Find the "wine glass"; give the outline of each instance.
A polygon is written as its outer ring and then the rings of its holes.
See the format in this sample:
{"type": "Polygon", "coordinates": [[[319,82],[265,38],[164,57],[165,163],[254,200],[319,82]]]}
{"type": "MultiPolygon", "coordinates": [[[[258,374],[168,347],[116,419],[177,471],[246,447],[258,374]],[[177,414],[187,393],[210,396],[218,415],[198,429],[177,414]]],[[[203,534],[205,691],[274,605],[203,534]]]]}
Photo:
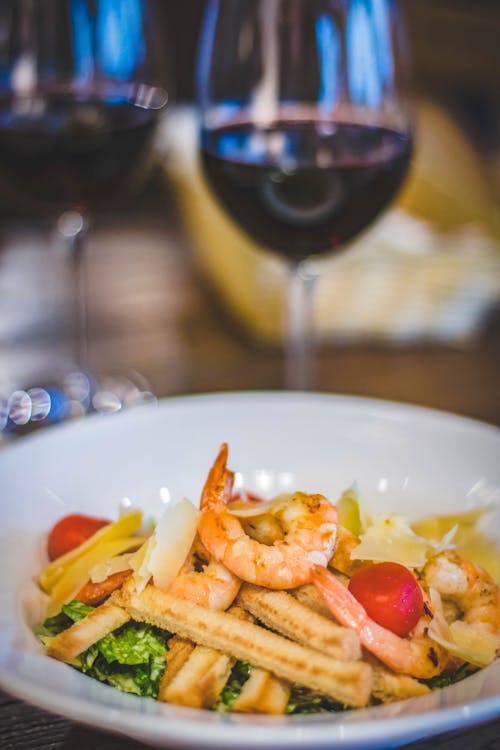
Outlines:
{"type": "Polygon", "coordinates": [[[201,121],[200,144],[204,174],[219,201],[233,219],[257,241],[286,260],[289,268],[285,345],[286,385],[294,389],[308,389],[312,386],[313,293],[318,271],[317,256],[338,251],[373,221],[396,194],[406,174],[412,151],[411,113],[406,94],[407,50],[402,20],[395,0],[211,0],[207,6],[201,37],[197,72],[201,121]]]}
{"type": "Polygon", "coordinates": [[[2,191],[19,203],[31,214],[48,217],[55,222],[72,267],[74,309],[72,313],[75,374],[65,380],[64,392],[47,388],[16,391],[11,412],[17,415],[10,427],[23,426],[29,419],[49,422],[56,416],[67,416],[68,404],[74,396],[82,410],[88,409],[93,379],[88,359],[86,280],[84,246],[91,218],[102,209],[117,206],[136,192],[147,175],[155,129],[167,102],[168,62],[165,58],[165,26],[161,19],[162,0],[3,0],[0,10],[0,183],[2,191]]]}

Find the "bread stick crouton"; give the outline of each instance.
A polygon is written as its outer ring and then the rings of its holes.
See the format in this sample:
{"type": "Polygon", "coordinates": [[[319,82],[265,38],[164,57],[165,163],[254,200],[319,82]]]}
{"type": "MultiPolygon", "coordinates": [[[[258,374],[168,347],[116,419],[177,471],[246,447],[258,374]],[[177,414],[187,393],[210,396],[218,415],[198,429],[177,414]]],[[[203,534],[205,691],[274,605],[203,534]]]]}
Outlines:
{"type": "Polygon", "coordinates": [[[309,609],[337,623],[321,595],[313,584],[306,584],[290,591],[291,594],[300,602],[309,609]]]}
{"type": "Polygon", "coordinates": [[[260,621],[270,628],[299,643],[311,647],[342,661],[353,661],[361,658],[361,648],[359,639],[354,631],[336,624],[331,620],[311,610],[292,596],[286,592],[266,589],[248,584],[245,584],[240,591],[238,598],[238,603],[249,611],[260,621]]]}
{"type": "Polygon", "coordinates": [[[288,683],[276,677],[267,671],[259,668],[252,668],[249,678],[244,684],[240,693],[231,706],[231,711],[246,713],[284,714],[287,706],[291,691],[288,683]]]}
{"type": "Polygon", "coordinates": [[[214,705],[229,677],[234,661],[232,657],[210,648],[203,646],[196,646],[188,658],[163,692],[162,698],[167,702],[197,708],[210,708],[214,705]]]}
{"type": "Polygon", "coordinates": [[[407,675],[396,674],[381,666],[374,667],[374,675],[372,692],[372,696],[378,700],[385,703],[402,700],[427,694],[430,692],[430,688],[417,680],[407,675]]]}
{"type": "Polygon", "coordinates": [[[123,608],[111,603],[105,603],[98,607],[81,620],[51,639],[47,643],[47,652],[49,656],[67,663],[73,662],[77,656],[89,648],[95,643],[130,620],[130,616],[123,608]]]}
{"type": "Polygon", "coordinates": [[[159,686],[158,700],[162,701],[166,701],[165,693],[172,680],[187,660],[195,647],[193,643],[174,635],[168,642],[168,650],[166,660],[166,667],[159,686]]]}

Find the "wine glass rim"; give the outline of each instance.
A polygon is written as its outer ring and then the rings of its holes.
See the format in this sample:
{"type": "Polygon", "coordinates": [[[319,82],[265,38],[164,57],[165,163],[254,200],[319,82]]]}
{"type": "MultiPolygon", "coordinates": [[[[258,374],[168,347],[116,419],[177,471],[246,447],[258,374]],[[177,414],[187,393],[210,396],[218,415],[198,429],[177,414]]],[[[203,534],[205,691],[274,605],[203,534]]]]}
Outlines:
{"type": "Polygon", "coordinates": [[[162,110],[169,101],[168,92],[163,87],[137,81],[129,82],[104,80],[100,81],[94,80],[78,83],[73,80],[69,79],[65,81],[53,82],[44,82],[28,90],[18,91],[8,87],[0,87],[0,97],[8,98],[14,102],[22,102],[39,99],[49,95],[63,96],[68,93],[75,99],[81,98],[86,99],[90,96],[96,96],[100,98],[127,100],[134,105],[148,110],[162,110]]]}

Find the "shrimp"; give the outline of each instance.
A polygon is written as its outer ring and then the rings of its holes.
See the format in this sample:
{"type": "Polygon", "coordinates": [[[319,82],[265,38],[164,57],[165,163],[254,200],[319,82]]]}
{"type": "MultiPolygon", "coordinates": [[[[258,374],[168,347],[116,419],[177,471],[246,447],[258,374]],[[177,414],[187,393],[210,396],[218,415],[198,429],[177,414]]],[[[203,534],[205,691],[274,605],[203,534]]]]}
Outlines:
{"type": "Polygon", "coordinates": [[[443,552],[429,560],[423,571],[422,578],[422,583],[427,588],[436,590],[442,597],[445,603],[450,602],[456,606],[454,619],[461,619],[467,624],[484,633],[500,637],[500,589],[491,577],[488,572],[470,561],[462,559],[456,552],[450,550],[443,552]]]}
{"type": "Polygon", "coordinates": [[[242,581],[233,574],[223,565],[215,560],[204,547],[198,535],[194,541],[191,549],[181,570],[170,586],[169,591],[172,595],[215,610],[226,610],[233,602],[239,591],[242,581]]]}
{"type": "Polygon", "coordinates": [[[198,532],[205,546],[211,554],[237,576],[247,582],[273,589],[290,589],[310,582],[313,564],[326,566],[334,550],[337,522],[337,510],[324,496],[296,493],[290,501],[275,513],[283,529],[283,539],[276,539],[272,545],[263,544],[247,535],[239,519],[230,513],[227,507],[228,495],[227,444],[223,444],[207,479],[200,502],[201,513],[198,526],[198,532]]]}
{"type": "Polygon", "coordinates": [[[365,609],[342,583],[330,572],[319,566],[314,566],[312,581],[335,617],[341,624],[354,630],[358,635],[363,646],[387,666],[395,672],[426,679],[440,674],[447,665],[448,657],[445,649],[434,642],[427,636],[427,629],[432,615],[427,603],[423,615],[408,637],[403,638],[373,621],[367,614],[365,609]]]}

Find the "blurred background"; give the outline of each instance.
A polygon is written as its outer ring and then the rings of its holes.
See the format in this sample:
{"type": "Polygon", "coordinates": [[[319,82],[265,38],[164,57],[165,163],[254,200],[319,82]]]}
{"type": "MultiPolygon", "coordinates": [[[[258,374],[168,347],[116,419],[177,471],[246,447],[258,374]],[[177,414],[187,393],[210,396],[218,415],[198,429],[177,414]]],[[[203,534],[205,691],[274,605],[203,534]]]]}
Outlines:
{"type": "MultiPolygon", "coordinates": [[[[314,321],[320,342],[317,390],[390,398],[452,410],[500,424],[500,44],[500,4],[495,0],[403,0],[413,55],[413,80],[417,126],[416,150],[410,176],[395,205],[341,257],[324,260],[314,321]]],[[[170,102],[158,133],[153,170],[141,193],[129,204],[104,210],[97,215],[88,238],[87,267],[89,297],[90,365],[96,372],[127,374],[123,398],[104,398],[95,408],[109,412],[139,401],[144,392],[159,396],[219,390],[280,389],[283,383],[281,350],[285,272],[282,262],[262,252],[221,211],[205,185],[197,160],[194,65],[204,1],[178,2],[163,1],[164,39],[170,102]]],[[[53,227],[16,198],[5,182],[0,182],[0,393],[4,394],[2,423],[7,424],[10,393],[36,383],[41,374],[63,370],[71,355],[71,336],[66,315],[70,288],[63,256],[57,252],[53,227]]]]}

